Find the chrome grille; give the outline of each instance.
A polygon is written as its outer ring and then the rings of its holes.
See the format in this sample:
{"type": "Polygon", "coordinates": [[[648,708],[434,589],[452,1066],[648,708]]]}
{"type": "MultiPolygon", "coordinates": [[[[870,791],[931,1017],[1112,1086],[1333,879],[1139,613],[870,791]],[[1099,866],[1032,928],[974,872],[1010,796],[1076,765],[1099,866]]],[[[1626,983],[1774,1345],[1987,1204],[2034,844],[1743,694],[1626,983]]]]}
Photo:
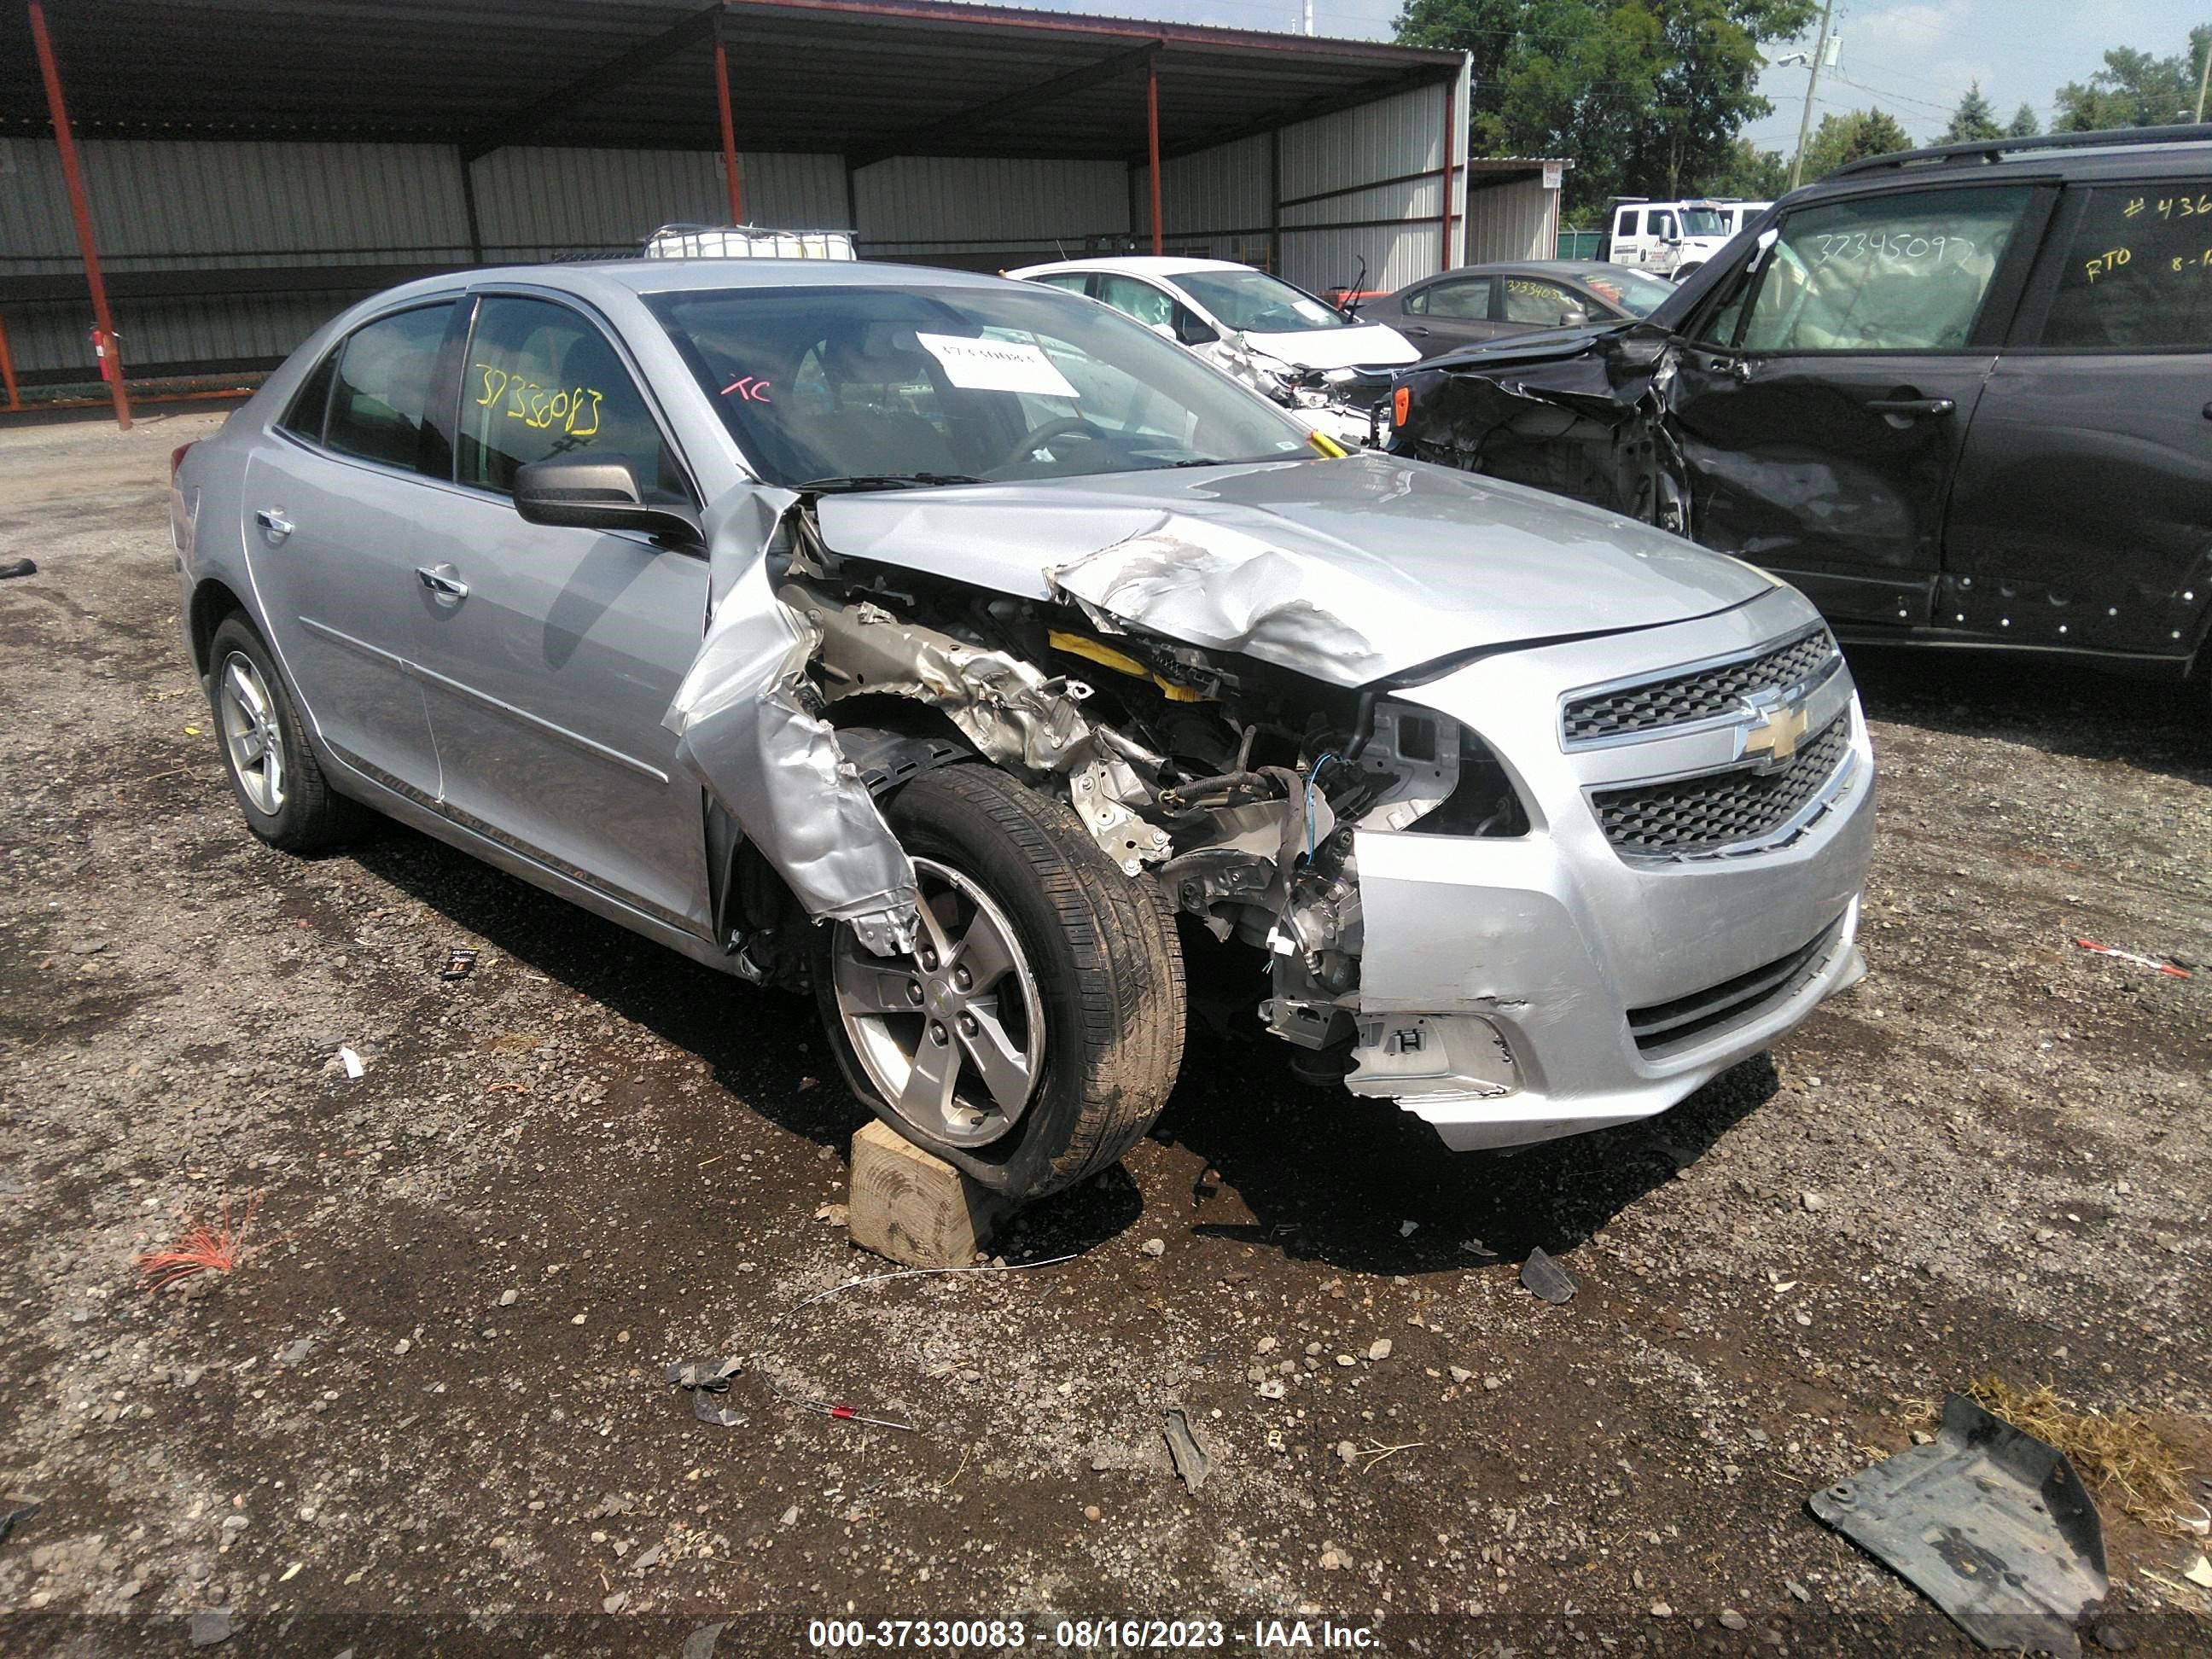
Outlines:
{"type": "Polygon", "coordinates": [[[1571,745],[1740,713],[1745,699],[1756,693],[1789,689],[1811,679],[1839,655],[1836,643],[1826,628],[1818,628],[1784,645],[1751,658],[1577,699],[1568,703],[1564,713],[1564,736],[1571,745]]]}
{"type": "Polygon", "coordinates": [[[1708,853],[1762,838],[1778,830],[1811,801],[1840,764],[1850,746],[1850,716],[1847,709],[1803,744],[1790,762],[1772,772],[1744,766],[1717,774],[1594,792],[1591,798],[1607,838],[1624,856],[1662,857],[1708,853]]]}

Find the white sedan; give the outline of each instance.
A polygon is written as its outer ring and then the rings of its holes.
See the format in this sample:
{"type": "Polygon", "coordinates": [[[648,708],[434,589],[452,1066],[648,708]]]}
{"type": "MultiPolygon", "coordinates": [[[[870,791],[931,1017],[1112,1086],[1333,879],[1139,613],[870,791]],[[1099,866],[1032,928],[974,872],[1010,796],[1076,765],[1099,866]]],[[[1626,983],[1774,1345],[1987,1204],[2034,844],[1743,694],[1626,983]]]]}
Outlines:
{"type": "Polygon", "coordinates": [[[1277,276],[1243,264],[1221,260],[1131,256],[1054,262],[1008,271],[1010,276],[1043,283],[1094,298],[1179,342],[1233,377],[1305,416],[1310,424],[1357,442],[1364,440],[1368,423],[1364,402],[1387,386],[1386,374],[1355,375],[1354,370],[1382,370],[1419,361],[1419,350],[1395,328],[1352,317],[1277,276]],[[1361,406],[1345,409],[1348,398],[1361,406]]]}

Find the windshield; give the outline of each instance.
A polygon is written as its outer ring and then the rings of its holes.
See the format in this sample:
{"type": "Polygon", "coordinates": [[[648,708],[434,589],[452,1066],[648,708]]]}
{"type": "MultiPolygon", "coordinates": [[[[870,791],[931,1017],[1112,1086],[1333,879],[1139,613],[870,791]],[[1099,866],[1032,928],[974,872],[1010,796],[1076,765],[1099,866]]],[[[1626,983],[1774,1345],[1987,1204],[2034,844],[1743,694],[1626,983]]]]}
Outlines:
{"type": "Polygon", "coordinates": [[[769,481],[792,487],[866,488],[1068,477],[1310,455],[1306,431],[1186,350],[1107,307],[1051,289],[1012,283],[986,288],[766,287],[644,296],[749,459],[769,481]]]}
{"type": "Polygon", "coordinates": [[[1585,285],[1608,302],[1636,318],[1648,317],[1662,301],[1680,290],[1674,283],[1627,268],[1622,267],[1583,277],[1585,285]]]}
{"type": "Polygon", "coordinates": [[[1729,234],[1728,225],[1720,211],[1708,208],[1686,208],[1680,210],[1685,237],[1723,237],[1729,234]]]}
{"type": "Polygon", "coordinates": [[[1182,272],[1170,278],[1227,330],[1262,333],[1285,333],[1344,327],[1349,319],[1323,301],[1278,278],[1252,269],[1182,272]]]}

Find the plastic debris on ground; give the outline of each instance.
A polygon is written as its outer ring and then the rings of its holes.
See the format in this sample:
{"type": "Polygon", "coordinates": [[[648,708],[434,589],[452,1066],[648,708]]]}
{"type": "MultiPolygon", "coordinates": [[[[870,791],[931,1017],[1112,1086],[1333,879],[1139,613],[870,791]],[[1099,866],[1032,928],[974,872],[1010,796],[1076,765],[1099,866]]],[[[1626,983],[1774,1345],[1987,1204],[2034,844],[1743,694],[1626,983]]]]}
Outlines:
{"type": "Polygon", "coordinates": [[[2212,1560],[2201,1553],[2193,1565],[2183,1575],[2191,1583],[2207,1589],[2212,1589],[2212,1560]]]}
{"type": "Polygon", "coordinates": [[[190,1644],[196,1648],[215,1645],[228,1641],[233,1634],[233,1616],[228,1609],[199,1610],[191,1615],[188,1626],[190,1644]]]}
{"type": "Polygon", "coordinates": [[[42,1506],[40,1501],[11,1497],[0,1500],[0,1542],[3,1542],[18,1524],[35,1516],[42,1506]]]}
{"type": "Polygon", "coordinates": [[[702,1358],[672,1363],[666,1368],[666,1382],[690,1393],[695,1416],[701,1421],[720,1427],[734,1428],[746,1421],[743,1415],[727,1409],[720,1403],[726,1395],[732,1378],[743,1369],[743,1360],[738,1356],[702,1358]]]}
{"type": "Polygon", "coordinates": [[[473,949],[456,947],[449,951],[446,962],[439,975],[441,980],[451,981],[466,979],[473,973],[478,959],[478,951],[473,949]]]}
{"type": "Polygon", "coordinates": [[[1211,1470],[1211,1459],[1198,1443],[1183,1409],[1171,1407],[1164,1413],[1163,1433],[1176,1473],[1182,1478],[1188,1490],[1195,1493],[1202,1486],[1211,1470]]]}
{"type": "Polygon", "coordinates": [[[1540,1298],[1553,1304],[1563,1304],[1571,1298],[1577,1288],[1577,1282],[1540,1247],[1531,1247],[1522,1266],[1520,1279],[1522,1285],[1540,1298]]]}
{"type": "Polygon", "coordinates": [[[2102,944],[2083,938],[2077,937],[2073,940],[2076,946],[2086,951],[2148,968],[2165,975],[2185,979],[2194,977],[2190,970],[2165,959],[2102,944]]]}
{"type": "Polygon", "coordinates": [[[365,1075],[365,1066],[360,1055],[349,1047],[341,1046],[337,1052],[337,1058],[347,1079],[358,1080],[365,1075]]]}
{"type": "Polygon", "coordinates": [[[1814,1515],[1904,1577],[1984,1648],[2079,1655],[2077,1627],[2109,1590],[2100,1518],[2094,1504],[2064,1454],[1955,1393],[1946,1397],[1940,1430],[1932,1443],[1915,1447],[1812,1494],[1808,1502],[1814,1515]]]}
{"type": "Polygon", "coordinates": [[[34,562],[27,557],[0,563],[0,580],[4,580],[27,576],[36,574],[38,568],[34,562]]]}
{"type": "MultiPolygon", "coordinates": [[[[820,1290],[793,1304],[769,1322],[772,1329],[808,1308],[858,1288],[906,1279],[954,1274],[1001,1275],[1059,1265],[1078,1259],[1071,1253],[1026,1262],[1007,1263],[1002,1259],[969,1266],[897,1269],[880,1273],[849,1278],[820,1290]]],[[[802,1395],[783,1386],[763,1367],[756,1366],[769,1389],[784,1402],[831,1419],[908,1433],[920,1433],[915,1424],[865,1414],[852,1407],[802,1395]]],[[[764,1352],[756,1357],[763,1359],[769,1356],[764,1352]]]]}

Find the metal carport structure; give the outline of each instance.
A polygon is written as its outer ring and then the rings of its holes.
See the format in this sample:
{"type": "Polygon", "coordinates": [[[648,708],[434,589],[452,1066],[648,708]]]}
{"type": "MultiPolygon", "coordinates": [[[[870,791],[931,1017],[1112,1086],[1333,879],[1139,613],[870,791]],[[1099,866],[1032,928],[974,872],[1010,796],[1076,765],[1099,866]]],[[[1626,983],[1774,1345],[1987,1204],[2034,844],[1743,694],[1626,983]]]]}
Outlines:
{"type": "Polygon", "coordinates": [[[1464,246],[1464,58],[1386,45],[921,0],[339,0],[303,10],[277,0],[29,0],[0,24],[0,321],[18,321],[15,368],[27,384],[83,380],[91,361],[83,325],[119,329],[135,373],[233,372],[266,367],[349,298],[410,276],[456,266],[621,251],[668,219],[715,219],[854,229],[864,255],[981,266],[1085,248],[1136,246],[1256,259],[1316,288],[1365,259],[1376,283],[1396,283],[1458,260],[1464,246]]]}

